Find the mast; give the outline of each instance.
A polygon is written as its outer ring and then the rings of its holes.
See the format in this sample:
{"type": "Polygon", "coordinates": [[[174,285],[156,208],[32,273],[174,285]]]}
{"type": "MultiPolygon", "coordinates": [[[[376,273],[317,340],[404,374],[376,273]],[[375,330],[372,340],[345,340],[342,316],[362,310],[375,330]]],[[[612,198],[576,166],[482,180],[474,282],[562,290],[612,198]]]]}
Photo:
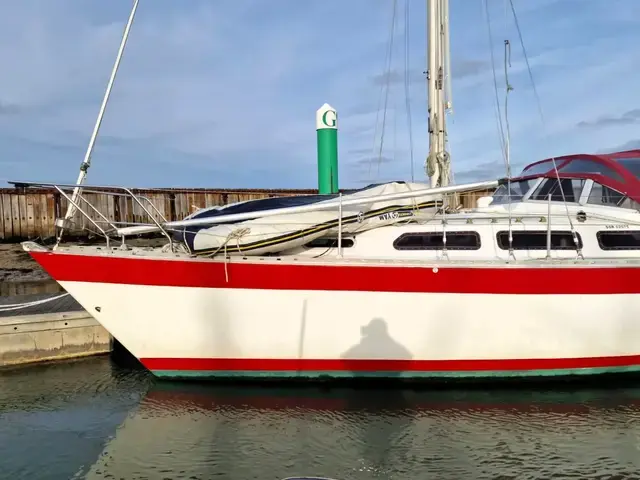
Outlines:
{"type": "Polygon", "coordinates": [[[432,187],[443,187],[449,185],[451,173],[450,164],[450,156],[447,150],[447,139],[445,115],[451,108],[450,77],[449,46],[449,31],[448,0],[427,0],[427,57],[428,69],[427,73],[428,93],[428,107],[429,119],[428,123],[429,137],[429,153],[425,162],[425,170],[432,187]]]}
{"type": "Polygon", "coordinates": [[[117,56],[115,62],[99,112],[83,161],[81,164],[78,178],[71,198],[72,202],[68,206],[65,218],[55,222],[60,228],[56,245],[60,242],[64,230],[75,213],[76,208],[73,204],[78,204],[78,198],[81,193],[81,186],[84,182],[91,163],[91,156],[94,146],[102,121],[112,88],[126,44],[135,15],[138,6],[139,0],[134,0],[132,9],[127,23],[125,28],[117,56]]]}

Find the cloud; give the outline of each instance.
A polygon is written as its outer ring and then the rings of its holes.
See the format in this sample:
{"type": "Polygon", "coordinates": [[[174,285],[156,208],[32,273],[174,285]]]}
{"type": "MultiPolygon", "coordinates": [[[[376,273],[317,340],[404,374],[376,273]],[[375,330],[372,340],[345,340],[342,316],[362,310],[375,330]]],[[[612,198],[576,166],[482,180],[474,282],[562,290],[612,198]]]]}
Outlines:
{"type": "Polygon", "coordinates": [[[451,70],[451,74],[454,79],[457,78],[459,79],[467,77],[471,77],[487,71],[491,68],[491,64],[488,60],[468,59],[457,61],[452,61],[451,70]]]}
{"type": "Polygon", "coordinates": [[[371,155],[373,152],[373,150],[369,148],[370,149],[364,148],[353,148],[355,149],[351,149],[346,152],[350,155],[354,155],[358,156],[363,155],[371,155]]]}
{"type": "Polygon", "coordinates": [[[481,163],[476,165],[471,168],[460,171],[455,171],[455,178],[457,183],[469,183],[479,181],[491,180],[497,178],[506,176],[504,161],[499,160],[481,163]]]}
{"type": "Polygon", "coordinates": [[[6,103],[0,100],[0,115],[9,115],[16,114],[20,113],[22,109],[17,105],[13,104],[6,103]]]}
{"type": "MultiPolygon", "coordinates": [[[[390,85],[379,178],[409,178],[413,167],[417,180],[426,181],[421,168],[428,149],[425,68],[425,3],[410,1],[409,87],[413,146],[410,146],[404,86],[403,25],[399,22],[390,74],[383,74],[392,7],[389,2],[369,0],[342,2],[283,0],[274,3],[261,0],[191,0],[187,2],[158,0],[140,5],[95,148],[88,182],[153,186],[270,187],[313,187],[316,183],[315,110],[326,101],[339,110],[340,186],[361,182],[368,160],[379,155],[381,124],[380,85],[390,85]]],[[[0,157],[4,160],[2,177],[25,179],[32,176],[73,182],[88,143],[131,5],[129,0],[75,2],[71,0],[23,0],[4,3],[0,26],[0,157]]],[[[502,38],[510,38],[513,46],[510,79],[516,90],[508,97],[513,158],[531,161],[569,151],[594,151],[602,146],[604,138],[575,124],[608,120],[607,144],[621,144],[635,135],[635,117],[610,117],[608,111],[626,111],[629,95],[640,80],[638,68],[640,33],[631,20],[640,8],[629,1],[587,2],[577,10],[569,0],[541,1],[518,8],[519,19],[546,118],[546,129],[540,126],[526,67],[511,20],[505,22],[501,2],[490,2],[499,96],[503,102],[502,38]]],[[[503,167],[499,160],[493,168],[488,160],[499,157],[492,76],[482,4],[456,5],[452,3],[450,12],[454,115],[446,118],[456,179],[499,175],[503,167]]]]}
{"type": "Polygon", "coordinates": [[[376,86],[397,84],[404,83],[406,77],[410,83],[426,83],[426,75],[420,72],[411,71],[407,73],[398,69],[394,69],[387,72],[374,75],[371,78],[372,84],[376,86]]]}
{"type": "Polygon", "coordinates": [[[631,109],[618,116],[605,115],[599,117],[592,121],[581,121],[576,125],[581,128],[602,127],[620,125],[628,125],[640,123],[640,109],[631,109]]]}
{"type": "Polygon", "coordinates": [[[379,165],[392,163],[397,161],[397,158],[385,155],[375,155],[367,157],[362,157],[358,159],[350,163],[358,167],[363,166],[369,167],[371,165],[379,165]]]}
{"type": "Polygon", "coordinates": [[[636,140],[631,140],[617,146],[600,150],[595,153],[611,153],[630,150],[635,150],[640,149],[640,139],[634,139],[636,140]]]}

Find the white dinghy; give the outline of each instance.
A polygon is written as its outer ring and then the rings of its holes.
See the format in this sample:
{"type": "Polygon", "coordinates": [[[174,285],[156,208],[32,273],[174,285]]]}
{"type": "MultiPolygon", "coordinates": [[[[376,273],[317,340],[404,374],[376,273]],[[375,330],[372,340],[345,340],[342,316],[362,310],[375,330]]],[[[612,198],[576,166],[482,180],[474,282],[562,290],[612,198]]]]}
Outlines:
{"type": "Polygon", "coordinates": [[[201,209],[184,220],[209,219],[209,225],[188,226],[174,233],[174,240],[185,244],[192,253],[199,255],[214,255],[218,253],[233,255],[262,255],[286,250],[304,245],[321,237],[336,237],[341,217],[342,235],[350,235],[387,225],[414,220],[419,216],[434,215],[443,197],[439,194],[425,194],[417,197],[401,199],[384,199],[370,204],[348,205],[349,200],[367,197],[424,190],[430,188],[426,184],[403,182],[392,182],[370,186],[341,196],[336,209],[337,195],[317,195],[271,198],[236,203],[225,206],[201,209]],[[328,209],[309,212],[276,214],[268,217],[259,216],[266,210],[274,210],[313,205],[317,207],[328,204],[328,209]],[[255,212],[256,218],[230,223],[224,219],[233,214],[249,214],[255,212]],[[221,217],[221,223],[215,225],[216,217],[221,217]],[[348,204],[340,209],[342,201],[348,204]]]}

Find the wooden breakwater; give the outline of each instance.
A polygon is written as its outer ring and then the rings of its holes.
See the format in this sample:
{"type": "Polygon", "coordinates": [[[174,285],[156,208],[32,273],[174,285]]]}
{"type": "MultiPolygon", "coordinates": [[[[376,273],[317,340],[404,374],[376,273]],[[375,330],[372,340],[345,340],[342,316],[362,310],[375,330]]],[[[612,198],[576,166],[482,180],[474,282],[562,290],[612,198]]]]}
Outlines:
{"type": "MultiPolygon", "coordinates": [[[[64,216],[68,205],[68,200],[55,189],[15,188],[0,189],[0,240],[9,241],[17,241],[36,238],[47,238],[55,236],[55,220],[64,216]]],[[[318,193],[314,190],[187,189],[186,189],[131,189],[136,196],[146,197],[166,220],[171,221],[183,219],[198,208],[223,205],[235,202],[271,197],[318,193]]],[[[150,223],[152,220],[142,207],[129,196],[122,195],[121,190],[106,190],[99,193],[83,192],[83,197],[94,206],[110,221],[116,223],[150,223]]],[[[76,212],[72,220],[73,226],[67,233],[76,236],[82,236],[95,227],[81,213],[76,212]]],[[[104,222],[100,216],[81,203],[82,207],[93,220],[104,222]]],[[[160,216],[143,200],[143,205],[159,220],[160,216]]]]}
{"type": "MultiPolygon", "coordinates": [[[[38,238],[44,239],[54,237],[56,233],[55,220],[65,215],[68,203],[66,198],[54,189],[18,188],[0,188],[0,241],[19,241],[38,238]]],[[[145,201],[142,202],[157,220],[162,221],[162,217],[168,221],[181,220],[199,208],[225,205],[231,203],[271,197],[312,194],[319,193],[316,189],[269,190],[263,189],[168,189],[132,189],[134,195],[147,198],[159,213],[155,212],[145,201]]],[[[83,197],[112,223],[151,223],[152,220],[147,212],[129,196],[123,196],[121,191],[105,189],[99,193],[83,192],[83,197]]],[[[72,227],[67,231],[70,236],[85,236],[92,230],[96,230],[90,221],[77,211],[72,220],[72,227]]],[[[490,192],[484,191],[460,194],[461,204],[466,208],[474,206],[477,198],[490,192]]],[[[91,218],[99,223],[104,223],[100,216],[81,204],[91,218]]]]}

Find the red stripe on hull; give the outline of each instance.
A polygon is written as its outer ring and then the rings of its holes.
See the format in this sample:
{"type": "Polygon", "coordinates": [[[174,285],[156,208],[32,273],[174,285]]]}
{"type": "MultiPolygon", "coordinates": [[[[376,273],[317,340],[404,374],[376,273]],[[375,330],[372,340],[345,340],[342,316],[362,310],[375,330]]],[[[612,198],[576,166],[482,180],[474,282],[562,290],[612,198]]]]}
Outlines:
{"type": "Polygon", "coordinates": [[[202,371],[246,371],[269,372],[298,371],[330,371],[377,372],[477,372],[500,371],[557,370],[588,368],[601,368],[624,367],[640,365],[640,354],[630,356],[545,359],[503,359],[481,360],[380,360],[296,359],[250,359],[210,358],[140,358],[142,364],[150,370],[202,371]]]}
{"type": "Polygon", "coordinates": [[[317,265],[240,262],[227,264],[228,282],[223,262],[188,260],[169,260],[55,253],[30,252],[34,259],[57,281],[68,281],[159,286],[283,290],[366,291],[381,292],[496,294],[615,294],[640,293],[640,267],[592,267],[588,265],[565,267],[545,267],[535,268],[523,266],[477,267],[439,266],[436,272],[432,267],[401,266],[317,265]]]}

